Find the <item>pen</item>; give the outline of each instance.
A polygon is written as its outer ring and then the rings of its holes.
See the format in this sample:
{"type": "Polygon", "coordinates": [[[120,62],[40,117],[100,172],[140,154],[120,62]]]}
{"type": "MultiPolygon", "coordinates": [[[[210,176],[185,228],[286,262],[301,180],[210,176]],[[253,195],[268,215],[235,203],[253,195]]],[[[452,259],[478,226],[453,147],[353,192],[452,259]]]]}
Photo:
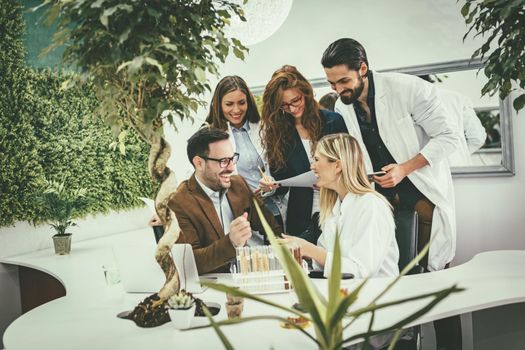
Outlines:
{"type": "Polygon", "coordinates": [[[262,177],[264,181],[269,182],[271,181],[267,178],[267,177],[259,165],[258,168],[262,177]]]}

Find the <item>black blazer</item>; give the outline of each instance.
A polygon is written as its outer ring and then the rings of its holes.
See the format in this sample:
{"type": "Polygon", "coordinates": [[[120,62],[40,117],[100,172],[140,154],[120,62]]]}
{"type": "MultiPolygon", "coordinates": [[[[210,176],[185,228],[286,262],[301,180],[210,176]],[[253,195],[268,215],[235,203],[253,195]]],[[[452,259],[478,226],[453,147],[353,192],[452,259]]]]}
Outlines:
{"type": "MultiPolygon", "coordinates": [[[[277,194],[285,194],[288,190],[290,191],[287,210],[286,221],[286,232],[296,236],[301,234],[308,228],[310,221],[313,202],[313,188],[285,187],[277,190],[277,194]]],[[[310,164],[305,150],[299,135],[294,128],[293,135],[293,142],[289,145],[285,147],[285,167],[281,169],[270,169],[272,176],[277,180],[285,179],[291,177],[301,174],[310,170],[310,164]]],[[[337,113],[321,109],[321,116],[324,121],[324,126],[321,133],[321,137],[329,134],[340,133],[348,133],[347,129],[342,116],[337,113]]]]}

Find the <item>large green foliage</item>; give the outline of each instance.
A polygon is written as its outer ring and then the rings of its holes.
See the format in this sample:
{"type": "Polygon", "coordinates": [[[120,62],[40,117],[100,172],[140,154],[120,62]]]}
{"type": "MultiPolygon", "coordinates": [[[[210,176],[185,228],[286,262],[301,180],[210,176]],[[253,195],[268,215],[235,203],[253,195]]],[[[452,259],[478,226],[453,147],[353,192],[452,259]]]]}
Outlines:
{"type": "Polygon", "coordinates": [[[0,202],[0,226],[11,223],[18,217],[35,217],[34,206],[27,206],[31,201],[31,195],[27,189],[35,186],[38,179],[37,174],[42,172],[34,145],[37,141],[34,134],[33,126],[30,121],[30,115],[22,112],[26,106],[24,102],[24,95],[27,89],[26,71],[24,69],[24,49],[21,37],[25,26],[20,14],[21,10],[19,3],[8,0],[0,0],[0,174],[0,187],[1,191],[0,202]]]}
{"type": "MultiPolygon", "coordinates": [[[[491,96],[498,92],[501,99],[506,98],[512,90],[512,81],[517,82],[521,89],[525,89],[525,0],[467,0],[461,11],[470,27],[464,38],[472,32],[477,36],[482,35],[486,40],[484,44],[473,53],[473,58],[478,57],[485,58],[487,55],[484,71],[489,80],[482,89],[482,95],[488,94],[491,96]]],[[[525,107],[525,92],[514,99],[513,106],[517,111],[525,107]]]]}
{"type": "Polygon", "coordinates": [[[98,119],[92,118],[91,113],[97,103],[92,86],[84,85],[61,91],[60,86],[69,77],[59,73],[50,71],[39,72],[26,69],[22,69],[17,79],[26,81],[24,88],[17,93],[15,100],[21,101],[15,110],[8,105],[0,105],[0,139],[2,176],[0,180],[2,191],[0,202],[0,227],[11,224],[18,220],[40,222],[48,219],[46,212],[36,201],[36,194],[40,192],[46,178],[52,181],[66,181],[71,189],[86,188],[89,204],[76,214],[83,215],[89,213],[106,212],[111,209],[125,209],[141,205],[136,196],[151,196],[154,190],[145,166],[147,162],[148,145],[140,140],[133,133],[128,136],[128,146],[125,155],[118,151],[109,150],[109,145],[114,139],[114,134],[98,119]]]}
{"type": "Polygon", "coordinates": [[[162,112],[168,109],[172,112],[165,117],[172,123],[174,115],[182,118],[189,117],[203,102],[198,96],[210,88],[206,78],[206,72],[216,74],[218,61],[224,61],[231,47],[234,54],[243,59],[246,48],[237,40],[226,38],[223,31],[233,14],[243,16],[239,6],[224,0],[181,1],[177,0],[147,1],[123,0],[99,0],[95,1],[73,0],[46,0],[43,5],[47,10],[47,22],[51,24],[58,20],[58,30],[53,39],[53,48],[67,44],[63,57],[65,62],[74,66],[87,78],[93,81],[100,104],[96,110],[115,130],[130,124],[139,135],[149,142],[155,137],[162,135],[162,112]]]}
{"type": "Polygon", "coordinates": [[[149,147],[134,135],[127,137],[129,146],[125,154],[107,149],[114,137],[109,129],[98,119],[90,117],[97,102],[92,84],[87,84],[63,91],[59,88],[72,76],[50,71],[33,71],[24,65],[25,50],[22,41],[24,26],[21,13],[22,9],[18,2],[9,0],[0,0],[0,186],[1,190],[0,203],[0,226],[10,225],[17,221],[43,222],[51,218],[49,212],[38,202],[38,194],[42,192],[46,179],[59,182],[66,181],[70,190],[85,188],[89,204],[74,214],[82,216],[88,213],[106,212],[112,209],[125,209],[140,205],[137,196],[151,196],[154,191],[145,167],[149,147]]]}

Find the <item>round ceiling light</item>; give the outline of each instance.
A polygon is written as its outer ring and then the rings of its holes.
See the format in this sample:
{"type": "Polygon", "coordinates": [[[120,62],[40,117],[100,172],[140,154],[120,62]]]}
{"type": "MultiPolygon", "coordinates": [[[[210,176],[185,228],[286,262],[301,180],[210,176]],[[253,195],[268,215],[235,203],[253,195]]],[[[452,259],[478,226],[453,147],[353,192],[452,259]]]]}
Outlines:
{"type": "Polygon", "coordinates": [[[282,25],[288,16],[292,6],[293,0],[250,0],[243,6],[243,0],[231,0],[243,8],[244,14],[247,21],[243,23],[237,15],[232,15],[230,27],[225,28],[225,34],[229,37],[233,37],[239,39],[244,45],[249,46],[259,43],[273,35],[282,25]]]}

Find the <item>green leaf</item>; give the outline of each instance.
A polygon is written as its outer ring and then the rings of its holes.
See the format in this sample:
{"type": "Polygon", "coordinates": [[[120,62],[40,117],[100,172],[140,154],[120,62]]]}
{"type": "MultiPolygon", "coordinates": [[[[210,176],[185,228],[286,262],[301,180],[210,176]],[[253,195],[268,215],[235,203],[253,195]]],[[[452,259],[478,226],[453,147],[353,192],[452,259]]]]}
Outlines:
{"type": "Polygon", "coordinates": [[[465,3],[461,9],[461,13],[463,17],[467,17],[467,16],[469,12],[470,7],[470,3],[468,2],[466,3],[465,3]]]}
{"type": "Polygon", "coordinates": [[[266,299],[256,296],[256,295],[245,292],[238,288],[212,282],[203,281],[202,284],[209,287],[209,288],[236,296],[244,297],[244,298],[252,300],[274,307],[296,315],[298,316],[305,317],[303,313],[295,309],[287,307],[281,305],[266,299]]]}
{"type": "Polygon", "coordinates": [[[513,100],[513,106],[516,111],[517,112],[525,107],[525,94],[523,94],[513,100]]]}
{"type": "Polygon", "coordinates": [[[208,309],[204,303],[200,303],[204,313],[210,322],[210,323],[215,330],[220,339],[224,346],[226,350],[232,350],[234,349],[230,342],[229,341],[220,328],[214,320],[211,314],[208,309]]]}
{"type": "Polygon", "coordinates": [[[266,220],[256,200],[253,200],[262,225],[273,248],[275,253],[280,260],[287,277],[292,283],[295,292],[301,305],[312,316],[316,330],[323,339],[328,339],[330,335],[330,331],[326,327],[325,323],[326,317],[326,302],[320,293],[312,283],[285,245],[279,243],[272,229],[266,220]]]}
{"type": "Polygon", "coordinates": [[[341,254],[339,238],[339,233],[337,229],[335,240],[334,238],[333,259],[330,274],[328,281],[328,302],[326,319],[331,320],[332,316],[335,312],[337,308],[340,303],[341,297],[340,292],[341,270],[341,254]]]}
{"type": "Polygon", "coordinates": [[[359,293],[364,286],[368,281],[366,278],[364,281],[359,284],[356,288],[340,301],[335,311],[332,315],[329,324],[329,328],[333,328],[343,319],[346,314],[349,307],[357,300],[359,293]]]}
{"type": "Polygon", "coordinates": [[[196,77],[199,82],[206,82],[206,76],[205,72],[202,68],[198,67],[194,69],[194,72],[196,77]]]}
{"type": "Polygon", "coordinates": [[[119,73],[122,69],[127,67],[129,73],[133,75],[134,74],[135,74],[139,71],[145,61],[143,56],[138,56],[133,59],[133,60],[125,62],[118,66],[116,73],[119,73]]]}
{"type": "Polygon", "coordinates": [[[244,53],[236,47],[233,48],[234,55],[238,58],[242,60],[244,60],[244,53]]]}
{"type": "Polygon", "coordinates": [[[127,40],[132,29],[128,28],[120,35],[119,36],[119,43],[121,44],[127,40]]]}
{"type": "Polygon", "coordinates": [[[44,25],[51,26],[56,20],[60,12],[60,5],[57,4],[50,7],[47,13],[47,16],[44,23],[46,24],[44,25]]]}
{"type": "Polygon", "coordinates": [[[101,8],[103,3],[106,1],[104,0],[96,0],[96,1],[92,3],[90,7],[93,8],[101,8]]]}
{"type": "Polygon", "coordinates": [[[159,71],[159,74],[164,75],[164,71],[161,64],[155,59],[150,57],[145,57],[145,62],[156,67],[159,71]]]}
{"type": "Polygon", "coordinates": [[[125,141],[125,139],[127,135],[127,130],[123,130],[123,132],[122,130],[118,136],[118,140],[120,143],[124,143],[125,141]]]}

